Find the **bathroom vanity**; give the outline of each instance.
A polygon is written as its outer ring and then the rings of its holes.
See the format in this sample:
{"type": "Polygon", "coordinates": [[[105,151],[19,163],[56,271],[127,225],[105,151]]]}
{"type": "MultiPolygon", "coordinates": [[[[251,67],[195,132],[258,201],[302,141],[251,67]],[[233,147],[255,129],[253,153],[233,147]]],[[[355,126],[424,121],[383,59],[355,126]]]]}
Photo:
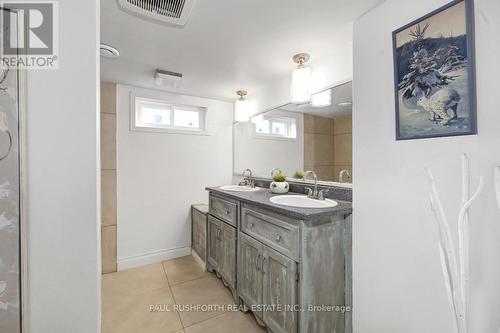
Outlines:
{"type": "Polygon", "coordinates": [[[226,191],[216,187],[209,187],[208,244],[208,258],[207,269],[215,272],[231,290],[236,302],[240,304],[245,311],[251,310],[260,324],[266,326],[270,332],[283,333],[350,332],[351,281],[350,260],[351,218],[352,208],[350,202],[333,199],[339,203],[336,207],[322,208],[299,208],[275,204],[270,199],[277,195],[264,188],[251,192],[226,191]]]}

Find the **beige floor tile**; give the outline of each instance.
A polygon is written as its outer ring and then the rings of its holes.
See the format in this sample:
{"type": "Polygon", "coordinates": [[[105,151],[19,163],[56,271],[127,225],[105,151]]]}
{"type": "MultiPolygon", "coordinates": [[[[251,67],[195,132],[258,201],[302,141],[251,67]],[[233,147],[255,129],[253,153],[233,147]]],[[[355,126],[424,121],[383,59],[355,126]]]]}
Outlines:
{"type": "Polygon", "coordinates": [[[123,295],[137,295],[146,291],[155,290],[164,287],[168,287],[167,279],[161,263],[159,263],[141,267],[104,275],[102,277],[102,295],[108,297],[120,297],[123,295]]]}
{"type": "Polygon", "coordinates": [[[101,229],[101,240],[102,262],[102,273],[109,273],[116,272],[117,264],[117,229],[116,225],[114,226],[106,226],[101,229]]]}
{"type": "Polygon", "coordinates": [[[116,225],[117,205],[117,195],[116,170],[101,170],[101,216],[102,226],[116,225]]]}
{"type": "Polygon", "coordinates": [[[314,133],[314,116],[309,114],[304,114],[304,133],[314,133]]]}
{"type": "Polygon", "coordinates": [[[336,165],[352,165],[352,134],[343,134],[334,136],[334,160],[336,165]]]}
{"type": "Polygon", "coordinates": [[[155,333],[160,332],[164,333],[173,332],[183,328],[178,313],[173,308],[174,301],[169,287],[165,286],[159,289],[154,289],[137,294],[122,294],[109,295],[109,293],[103,294],[103,300],[102,307],[103,311],[102,320],[102,333],[134,333],[138,332],[145,333],[155,333]],[[151,311],[151,306],[156,306],[157,311],[151,311]]]}
{"type": "Polygon", "coordinates": [[[185,333],[231,333],[235,332],[254,333],[262,333],[266,331],[259,326],[251,313],[235,312],[229,312],[224,314],[207,320],[189,327],[185,328],[185,333]]]}
{"type": "Polygon", "coordinates": [[[205,277],[210,275],[210,273],[205,272],[200,265],[192,256],[186,256],[184,257],[178,258],[170,260],[163,262],[163,265],[167,274],[167,278],[170,285],[173,285],[205,277]]]}
{"type": "Polygon", "coordinates": [[[334,118],[334,135],[352,133],[352,119],[351,115],[346,115],[348,116],[343,116],[334,118]]]}
{"type": "MultiPolygon", "coordinates": [[[[175,300],[177,304],[186,305],[234,305],[233,300],[230,292],[214,274],[211,274],[204,278],[198,279],[183,283],[171,286],[172,292],[175,300]]],[[[222,311],[208,311],[204,312],[188,311],[181,311],[180,314],[184,327],[190,326],[196,323],[213,317],[224,312],[222,311]]]]}
{"type": "Polygon", "coordinates": [[[104,113],[108,113],[115,114],[116,112],[116,83],[110,82],[101,82],[101,112],[104,113]]]}
{"type": "Polygon", "coordinates": [[[100,118],[101,120],[101,138],[100,142],[101,162],[101,169],[116,169],[116,115],[112,114],[102,113],[100,118]]]}
{"type": "Polygon", "coordinates": [[[323,134],[332,135],[333,133],[333,120],[330,118],[315,116],[314,123],[314,133],[319,134],[323,134]]]}

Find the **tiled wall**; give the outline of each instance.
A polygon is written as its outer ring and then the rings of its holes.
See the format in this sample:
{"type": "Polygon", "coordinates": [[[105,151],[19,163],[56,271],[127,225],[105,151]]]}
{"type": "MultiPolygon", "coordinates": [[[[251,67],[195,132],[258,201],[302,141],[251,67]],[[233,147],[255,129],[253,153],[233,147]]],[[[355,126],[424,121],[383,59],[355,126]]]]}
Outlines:
{"type": "Polygon", "coordinates": [[[338,181],[338,176],[341,170],[345,169],[348,170],[352,178],[352,115],[347,115],[345,116],[336,117],[333,119],[334,125],[333,137],[334,143],[334,170],[335,180],[338,181]]]}
{"type": "Polygon", "coordinates": [[[105,82],[101,82],[101,208],[102,212],[101,225],[102,268],[102,273],[116,272],[117,254],[117,209],[116,186],[116,87],[116,83],[105,82]]]}
{"type": "Polygon", "coordinates": [[[338,175],[341,170],[346,169],[352,174],[352,124],[350,115],[333,118],[322,117],[305,114],[304,117],[304,169],[316,171],[319,179],[323,180],[338,181],[338,175]]]}

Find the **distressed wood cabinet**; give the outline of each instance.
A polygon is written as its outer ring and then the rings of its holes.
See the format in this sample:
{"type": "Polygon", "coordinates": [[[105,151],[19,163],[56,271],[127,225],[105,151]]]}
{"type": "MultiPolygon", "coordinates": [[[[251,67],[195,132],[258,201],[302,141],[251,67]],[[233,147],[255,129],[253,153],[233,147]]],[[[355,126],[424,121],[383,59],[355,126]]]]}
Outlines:
{"type": "Polygon", "coordinates": [[[234,298],[238,300],[236,289],[237,283],[237,262],[236,258],[237,252],[237,230],[235,226],[238,220],[238,203],[210,195],[210,206],[208,220],[208,261],[207,270],[216,272],[218,276],[222,279],[225,285],[230,288],[234,298]]]}
{"type": "Polygon", "coordinates": [[[298,286],[297,263],[276,251],[265,246],[263,250],[262,268],[263,280],[263,304],[271,310],[263,311],[263,322],[275,333],[297,332],[297,307],[298,303],[297,296],[298,286]]]}
{"type": "Polygon", "coordinates": [[[209,267],[213,269],[219,269],[222,252],[222,238],[221,234],[222,228],[222,222],[219,220],[211,216],[208,216],[208,228],[209,236],[208,255],[208,259],[209,267]]]}
{"type": "Polygon", "coordinates": [[[215,195],[211,191],[210,202],[208,258],[209,268],[215,270],[246,310],[251,310],[260,324],[267,327],[269,333],[307,333],[326,332],[351,333],[351,319],[349,310],[351,305],[350,234],[351,217],[349,211],[345,214],[322,215],[316,219],[306,219],[294,218],[246,201],[235,200],[236,195],[226,196],[218,191],[215,195]]]}
{"type": "Polygon", "coordinates": [[[208,222],[207,218],[208,210],[208,206],[204,204],[196,204],[192,206],[191,214],[192,220],[192,251],[204,262],[205,266],[207,262],[207,246],[208,242],[207,238],[208,228],[208,222]]]}
{"type": "MultiPolygon", "coordinates": [[[[249,306],[262,304],[263,295],[262,288],[263,278],[260,267],[263,250],[263,245],[259,242],[248,236],[240,232],[239,237],[238,278],[238,293],[242,300],[249,306]]],[[[258,309],[254,309],[254,314],[262,320],[262,311],[258,309]]]]}

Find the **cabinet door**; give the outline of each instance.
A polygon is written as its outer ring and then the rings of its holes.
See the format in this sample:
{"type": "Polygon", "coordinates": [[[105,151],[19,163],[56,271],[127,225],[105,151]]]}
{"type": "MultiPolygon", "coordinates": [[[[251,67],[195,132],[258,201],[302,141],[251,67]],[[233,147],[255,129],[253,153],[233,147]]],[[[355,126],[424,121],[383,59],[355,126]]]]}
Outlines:
{"type": "MultiPolygon", "coordinates": [[[[240,232],[239,234],[238,267],[238,273],[237,277],[238,281],[238,292],[240,296],[245,302],[249,306],[262,304],[262,274],[260,270],[260,265],[262,258],[263,260],[262,253],[263,244],[240,232]]],[[[262,318],[262,311],[253,311],[256,315],[262,318]]]]}
{"type": "Polygon", "coordinates": [[[208,256],[208,260],[212,268],[218,270],[219,268],[222,250],[222,222],[211,216],[208,217],[209,233],[208,256]]]}
{"type": "Polygon", "coordinates": [[[276,251],[265,246],[263,250],[263,260],[262,265],[263,281],[263,303],[266,307],[266,311],[263,312],[263,319],[267,326],[275,333],[286,333],[297,332],[297,311],[294,311],[297,304],[297,266],[296,262],[280,254],[276,251]]]}
{"type": "Polygon", "coordinates": [[[192,209],[192,247],[193,251],[197,253],[203,261],[206,261],[206,215],[202,213],[195,209],[192,209]]]}
{"type": "Polygon", "coordinates": [[[226,282],[234,289],[236,285],[236,246],[237,236],[235,228],[224,223],[222,223],[222,248],[221,259],[219,263],[221,267],[220,269],[220,273],[226,282]]]}

